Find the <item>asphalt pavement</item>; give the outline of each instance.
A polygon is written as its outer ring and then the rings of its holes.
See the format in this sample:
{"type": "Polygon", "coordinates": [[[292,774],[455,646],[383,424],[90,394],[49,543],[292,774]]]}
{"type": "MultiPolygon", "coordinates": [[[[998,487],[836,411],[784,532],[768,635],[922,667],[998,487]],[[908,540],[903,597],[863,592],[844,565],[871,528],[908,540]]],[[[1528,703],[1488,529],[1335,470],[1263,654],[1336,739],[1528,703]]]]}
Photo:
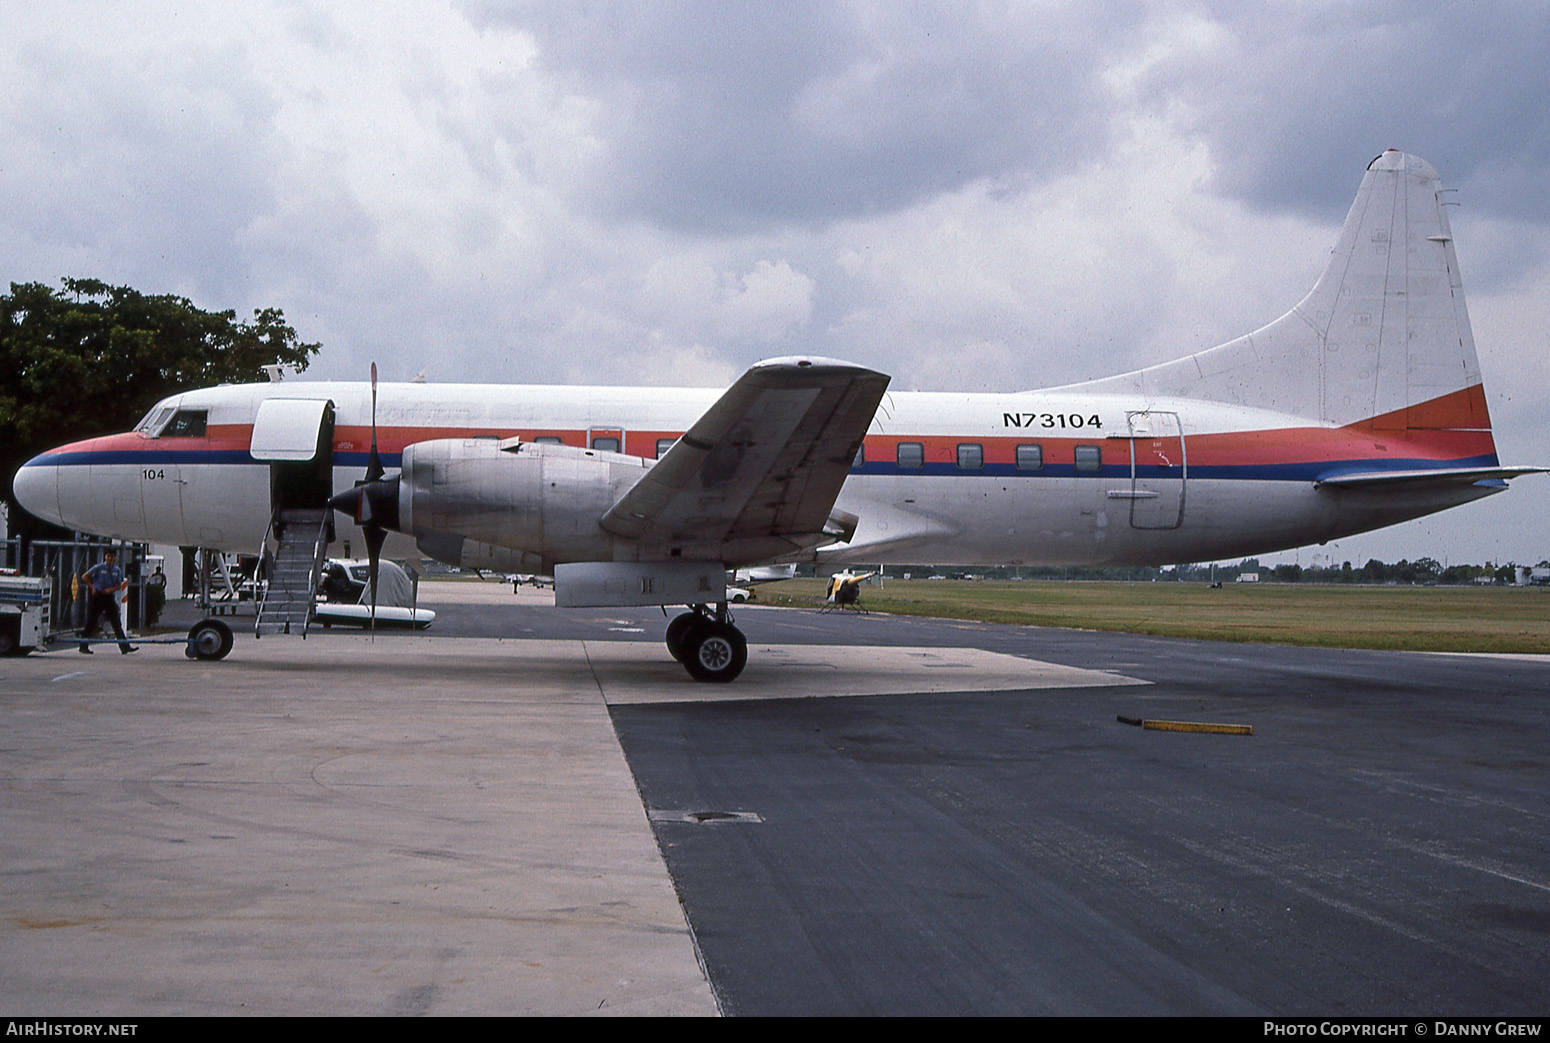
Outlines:
{"type": "Polygon", "coordinates": [[[5,731],[0,988],[14,1013],[953,1013],[1533,1015],[1550,1000],[1549,664],[1542,659],[1302,649],[754,607],[736,613],[752,647],[747,675],[730,686],[694,685],[664,654],[659,610],[554,610],[545,592],[452,582],[422,588],[438,622],[426,635],[315,633],[303,641],[242,637],[225,663],[191,663],[170,645],[126,657],[59,652],[0,663],[5,731]],[[1251,724],[1252,736],[1166,732],[1122,724],[1117,718],[1251,724]]]}

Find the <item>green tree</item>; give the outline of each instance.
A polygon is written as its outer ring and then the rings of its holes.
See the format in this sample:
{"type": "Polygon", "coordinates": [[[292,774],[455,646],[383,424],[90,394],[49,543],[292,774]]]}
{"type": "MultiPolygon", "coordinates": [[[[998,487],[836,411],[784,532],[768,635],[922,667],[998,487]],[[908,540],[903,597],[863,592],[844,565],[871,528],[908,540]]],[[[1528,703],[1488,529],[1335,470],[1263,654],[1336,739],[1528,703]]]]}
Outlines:
{"type": "Polygon", "coordinates": [[[279,309],[258,309],[251,322],[237,322],[235,311],[207,312],[176,295],[152,295],[91,279],[65,279],[59,291],[43,283],[11,284],[9,294],[0,298],[0,469],[11,532],[39,533],[53,530],[19,510],[10,481],[24,461],[57,444],[129,429],[158,400],[176,392],[209,385],[263,380],[265,365],[282,364],[301,371],[321,346],[300,342],[279,309]]]}

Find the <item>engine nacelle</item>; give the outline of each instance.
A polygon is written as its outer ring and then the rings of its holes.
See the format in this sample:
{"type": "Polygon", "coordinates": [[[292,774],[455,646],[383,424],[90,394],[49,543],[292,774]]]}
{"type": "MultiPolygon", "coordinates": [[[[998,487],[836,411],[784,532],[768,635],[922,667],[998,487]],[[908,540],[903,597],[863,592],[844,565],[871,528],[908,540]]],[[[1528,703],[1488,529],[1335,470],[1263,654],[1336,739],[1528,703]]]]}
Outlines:
{"type": "Polygon", "coordinates": [[[478,438],[434,440],[411,444],[402,453],[395,529],[414,535],[422,552],[443,561],[469,566],[550,572],[555,561],[613,560],[617,538],[600,527],[599,520],[623,492],[639,481],[653,463],[638,457],[568,446],[478,438]]]}

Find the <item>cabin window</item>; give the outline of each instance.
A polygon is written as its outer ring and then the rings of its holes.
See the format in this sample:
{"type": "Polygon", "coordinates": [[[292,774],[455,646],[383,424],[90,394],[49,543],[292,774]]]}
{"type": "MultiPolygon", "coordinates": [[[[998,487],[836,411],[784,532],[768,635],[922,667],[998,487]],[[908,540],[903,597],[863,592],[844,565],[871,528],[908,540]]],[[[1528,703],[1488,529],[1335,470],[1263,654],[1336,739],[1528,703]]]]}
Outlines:
{"type": "Polygon", "coordinates": [[[206,433],[207,412],[203,410],[179,410],[160,433],[159,437],[204,437],[206,433]]]}
{"type": "Polygon", "coordinates": [[[660,438],[656,440],[656,458],[660,459],[676,442],[677,438],[660,438]]]}
{"type": "Polygon", "coordinates": [[[974,470],[981,469],[984,464],[984,455],[982,445],[977,443],[962,443],[957,445],[957,465],[959,469],[974,470]]]}
{"type": "Polygon", "coordinates": [[[1075,469],[1079,472],[1096,472],[1101,470],[1101,447],[1094,445],[1077,445],[1074,450],[1075,469]]]}
{"type": "Polygon", "coordinates": [[[592,449],[597,450],[617,453],[621,451],[621,442],[618,437],[608,436],[600,436],[592,438],[592,449]]]}
{"type": "Polygon", "coordinates": [[[896,457],[897,466],[902,469],[921,469],[924,464],[924,449],[922,443],[906,443],[902,442],[897,444],[896,457]]]}
{"type": "Polygon", "coordinates": [[[1038,444],[1022,444],[1015,447],[1015,465],[1018,470],[1041,470],[1043,465],[1042,446],[1038,444]]]}
{"type": "Polygon", "coordinates": [[[538,436],[531,440],[536,444],[540,444],[559,445],[563,444],[563,439],[558,436],[538,436]]]}

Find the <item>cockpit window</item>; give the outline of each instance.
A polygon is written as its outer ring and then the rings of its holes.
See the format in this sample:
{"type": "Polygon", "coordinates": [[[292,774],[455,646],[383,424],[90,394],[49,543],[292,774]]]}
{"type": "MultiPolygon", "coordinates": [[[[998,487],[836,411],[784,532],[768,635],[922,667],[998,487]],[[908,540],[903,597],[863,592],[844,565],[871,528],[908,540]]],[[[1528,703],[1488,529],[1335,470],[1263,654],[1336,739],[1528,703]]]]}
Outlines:
{"type": "Polygon", "coordinates": [[[203,410],[179,410],[157,437],[204,437],[206,432],[207,413],[203,410]]]}
{"type": "Polygon", "coordinates": [[[176,407],[158,405],[150,410],[135,427],[134,430],[154,435],[173,413],[176,407]]]}

